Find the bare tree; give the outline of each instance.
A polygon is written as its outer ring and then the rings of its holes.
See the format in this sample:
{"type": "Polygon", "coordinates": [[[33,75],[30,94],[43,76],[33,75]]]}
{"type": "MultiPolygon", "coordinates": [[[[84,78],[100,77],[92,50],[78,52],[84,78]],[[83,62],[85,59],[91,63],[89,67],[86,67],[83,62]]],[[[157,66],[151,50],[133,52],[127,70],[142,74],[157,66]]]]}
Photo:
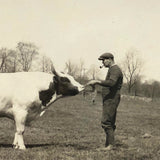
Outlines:
{"type": "Polygon", "coordinates": [[[41,62],[42,67],[41,68],[42,72],[50,72],[51,70],[51,65],[53,64],[51,60],[51,59],[46,56],[43,55],[41,60],[42,64],[41,62]]]}
{"type": "Polygon", "coordinates": [[[38,48],[32,43],[28,43],[20,42],[17,44],[18,56],[18,60],[19,62],[22,66],[22,70],[25,71],[29,71],[31,67],[32,63],[32,62],[34,58],[38,53],[38,48]]]}
{"type": "Polygon", "coordinates": [[[18,67],[17,54],[15,50],[9,50],[9,56],[7,60],[7,66],[8,72],[17,72],[18,71],[18,67]]]}
{"type": "Polygon", "coordinates": [[[146,97],[152,97],[152,93],[150,92],[152,92],[152,88],[151,84],[147,81],[145,81],[141,86],[142,94],[146,97]]]}
{"type": "Polygon", "coordinates": [[[139,81],[140,73],[140,72],[142,68],[142,61],[138,56],[137,51],[132,49],[133,50],[130,50],[126,53],[125,58],[124,62],[123,60],[122,69],[123,73],[127,83],[128,93],[130,93],[132,88],[135,84],[138,79],[139,81]]]}
{"type": "Polygon", "coordinates": [[[142,86],[141,81],[141,76],[137,76],[135,82],[134,87],[133,85],[134,92],[134,96],[139,96],[139,95],[141,91],[141,84],[142,86]]]}
{"type": "Polygon", "coordinates": [[[152,102],[153,101],[155,97],[156,99],[160,94],[160,82],[156,81],[154,81],[151,86],[152,86],[151,93],[152,102]]]}
{"type": "Polygon", "coordinates": [[[13,62],[12,60],[13,65],[12,72],[17,72],[18,70],[18,62],[17,55],[16,51],[12,51],[13,55],[13,62]]]}
{"type": "Polygon", "coordinates": [[[0,72],[15,72],[16,70],[17,63],[16,60],[16,52],[13,50],[9,50],[6,48],[2,48],[0,51],[0,62],[1,60],[0,65],[0,72]]]}
{"type": "Polygon", "coordinates": [[[82,79],[85,73],[84,70],[85,72],[85,62],[81,59],[80,58],[79,67],[78,65],[79,74],[79,78],[82,79]]]}
{"type": "Polygon", "coordinates": [[[68,60],[65,64],[65,69],[67,72],[69,74],[74,77],[77,77],[78,66],[70,60],[68,60]]]}
{"type": "Polygon", "coordinates": [[[0,60],[1,58],[0,71],[3,72],[4,72],[5,68],[6,58],[7,60],[8,54],[8,50],[6,48],[2,48],[0,51],[0,60]]]}
{"type": "Polygon", "coordinates": [[[144,96],[149,97],[153,100],[151,101],[155,100],[155,99],[160,97],[160,82],[158,81],[152,80],[148,80],[150,81],[146,81],[141,85],[141,89],[144,96]]]}
{"type": "Polygon", "coordinates": [[[99,70],[97,65],[93,64],[92,64],[89,69],[87,73],[88,75],[89,80],[90,79],[94,79],[93,80],[98,78],[100,74],[100,70],[99,70]]]}

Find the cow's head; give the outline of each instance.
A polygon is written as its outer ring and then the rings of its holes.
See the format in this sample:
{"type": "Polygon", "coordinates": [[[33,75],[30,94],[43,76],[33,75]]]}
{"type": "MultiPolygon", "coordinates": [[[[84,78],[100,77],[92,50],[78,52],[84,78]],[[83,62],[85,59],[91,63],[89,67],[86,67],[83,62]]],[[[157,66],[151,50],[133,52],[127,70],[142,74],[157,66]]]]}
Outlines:
{"type": "Polygon", "coordinates": [[[83,90],[84,90],[84,86],[79,83],[71,76],[70,75],[55,71],[55,70],[52,66],[52,71],[54,75],[54,79],[55,87],[58,95],[59,94],[60,94],[64,96],[72,96],[77,94],[83,90]]]}

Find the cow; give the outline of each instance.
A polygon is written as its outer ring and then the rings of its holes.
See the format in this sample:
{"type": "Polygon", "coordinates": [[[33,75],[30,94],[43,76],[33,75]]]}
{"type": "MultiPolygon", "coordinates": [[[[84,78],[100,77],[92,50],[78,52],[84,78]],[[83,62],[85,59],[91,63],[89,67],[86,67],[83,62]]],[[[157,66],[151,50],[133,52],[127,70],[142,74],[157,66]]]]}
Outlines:
{"type": "Polygon", "coordinates": [[[23,136],[25,128],[26,123],[31,121],[38,117],[43,115],[43,114],[50,105],[52,103],[56,101],[57,99],[68,96],[73,96],[77,94],[83,90],[84,86],[79,83],[70,75],[55,71],[54,68],[52,74],[41,72],[27,72],[5,73],[0,73],[0,117],[6,117],[11,119],[15,121],[16,130],[13,143],[13,148],[18,149],[25,150],[26,148],[24,143],[23,136]]]}

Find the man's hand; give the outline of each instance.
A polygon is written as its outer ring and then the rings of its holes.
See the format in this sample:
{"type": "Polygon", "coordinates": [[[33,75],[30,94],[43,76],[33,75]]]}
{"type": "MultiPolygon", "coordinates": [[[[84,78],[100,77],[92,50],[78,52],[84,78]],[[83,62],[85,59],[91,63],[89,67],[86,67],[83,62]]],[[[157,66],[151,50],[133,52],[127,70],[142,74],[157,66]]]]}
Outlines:
{"type": "Polygon", "coordinates": [[[92,80],[88,82],[85,86],[92,85],[90,86],[98,84],[102,81],[98,80],[92,80]]]}

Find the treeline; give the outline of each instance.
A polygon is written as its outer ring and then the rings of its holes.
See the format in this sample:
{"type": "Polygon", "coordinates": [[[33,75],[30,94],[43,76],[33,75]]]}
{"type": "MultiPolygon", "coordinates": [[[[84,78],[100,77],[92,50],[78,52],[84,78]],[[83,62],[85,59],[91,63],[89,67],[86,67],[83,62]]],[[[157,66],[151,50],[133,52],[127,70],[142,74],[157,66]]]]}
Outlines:
{"type": "MultiPolygon", "coordinates": [[[[51,66],[54,62],[50,58],[45,55],[42,55],[39,51],[38,47],[33,43],[27,42],[18,42],[16,48],[14,49],[10,49],[2,47],[0,50],[0,72],[3,73],[18,72],[23,71],[27,72],[30,71],[34,71],[51,72],[51,66]]],[[[78,62],[73,62],[70,60],[69,60],[65,63],[64,70],[64,71],[73,76],[81,81],[85,81],[88,79],[93,79],[98,78],[99,74],[99,71],[97,66],[93,65],[88,69],[87,69],[83,60],[82,59],[77,63],[78,62]]]]}
{"type": "MultiPolygon", "coordinates": [[[[15,49],[1,48],[0,51],[0,72],[3,73],[18,72],[23,71],[27,72],[30,71],[34,71],[51,72],[51,66],[53,63],[50,58],[46,56],[41,54],[38,48],[34,43],[26,42],[18,42],[15,49]]],[[[122,69],[124,77],[124,83],[122,89],[122,94],[145,97],[151,98],[153,100],[159,98],[160,98],[160,82],[154,80],[142,82],[143,72],[142,70],[144,62],[143,61],[139,56],[138,52],[134,49],[129,49],[126,53],[124,58],[122,62],[120,63],[119,64],[122,69]]],[[[92,64],[89,68],[85,66],[85,62],[82,58],[78,62],[74,62],[69,59],[66,62],[64,66],[64,70],[63,71],[71,75],[77,80],[81,83],[84,84],[89,80],[94,79],[101,79],[102,73],[98,66],[92,64]]],[[[100,91],[100,87],[98,87],[99,92],[100,91]]]]}
{"type": "Polygon", "coordinates": [[[50,67],[52,63],[50,59],[47,57],[39,53],[39,49],[38,48],[35,44],[31,43],[19,42],[16,47],[15,49],[1,48],[0,51],[0,71],[1,73],[5,73],[25,71],[25,72],[37,70],[36,71],[50,72],[50,67]]]}
{"type": "MultiPolygon", "coordinates": [[[[150,99],[150,101],[159,101],[160,99],[160,82],[152,80],[153,81],[148,81],[142,82],[137,85],[133,85],[133,86],[129,93],[128,90],[128,84],[125,82],[124,82],[121,90],[121,94],[123,95],[127,95],[133,97],[145,97],[150,99]]],[[[101,94],[102,87],[100,86],[96,86],[96,88],[99,94],[100,92],[101,94]]],[[[86,89],[91,90],[91,86],[89,89],[89,87],[86,89]]]]}
{"type": "Polygon", "coordinates": [[[128,88],[126,83],[123,84],[122,90],[122,94],[128,95],[141,97],[145,97],[149,98],[153,101],[159,100],[160,96],[160,82],[158,81],[153,80],[151,81],[146,81],[142,83],[143,82],[139,82],[139,84],[135,84],[132,88],[129,94],[128,89],[128,88]]]}

